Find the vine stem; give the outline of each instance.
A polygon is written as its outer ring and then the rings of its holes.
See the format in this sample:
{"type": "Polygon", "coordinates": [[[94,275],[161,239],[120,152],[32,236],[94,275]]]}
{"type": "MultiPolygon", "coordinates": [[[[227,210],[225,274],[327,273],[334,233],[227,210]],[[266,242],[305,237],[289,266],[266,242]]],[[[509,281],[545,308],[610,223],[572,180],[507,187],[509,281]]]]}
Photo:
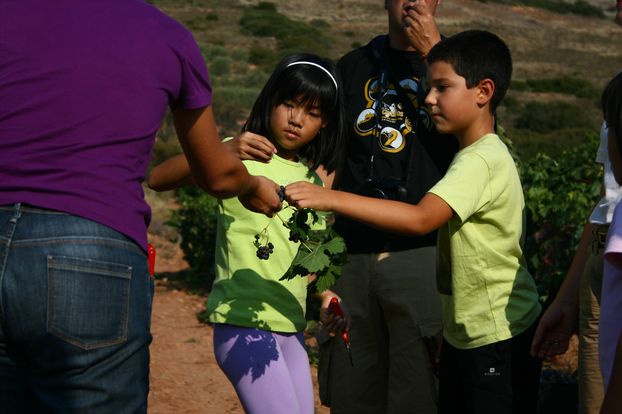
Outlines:
{"type": "MultiPolygon", "coordinates": [[[[287,224],[279,214],[278,212],[274,214],[281,220],[281,221],[285,227],[289,228],[289,226],[287,224]]],[[[313,252],[313,251],[304,241],[300,240],[301,245],[305,247],[309,252],[313,252]]]]}

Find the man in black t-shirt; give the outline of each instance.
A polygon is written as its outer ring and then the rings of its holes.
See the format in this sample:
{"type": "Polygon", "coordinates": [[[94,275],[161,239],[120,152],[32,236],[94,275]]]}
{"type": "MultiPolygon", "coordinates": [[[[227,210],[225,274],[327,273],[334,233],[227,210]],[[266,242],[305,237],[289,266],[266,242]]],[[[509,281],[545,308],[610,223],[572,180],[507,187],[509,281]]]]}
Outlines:
{"type": "MultiPolygon", "coordinates": [[[[436,386],[433,372],[433,349],[441,333],[441,306],[435,283],[435,256],[436,234],[415,238],[392,235],[337,216],[336,229],[346,240],[350,260],[333,290],[341,297],[352,318],[350,338],[353,361],[351,365],[341,341],[332,339],[322,346],[320,357],[320,393],[323,403],[331,406],[331,413],[436,413],[436,386]]],[[[343,167],[337,173],[332,187],[346,191],[416,203],[443,176],[457,149],[455,138],[438,134],[435,130],[424,102],[425,95],[426,54],[441,38],[433,16],[440,0],[421,0],[415,1],[385,0],[389,23],[389,36],[379,36],[365,46],[347,53],[338,63],[344,89],[348,130],[347,157],[343,167]]]]}

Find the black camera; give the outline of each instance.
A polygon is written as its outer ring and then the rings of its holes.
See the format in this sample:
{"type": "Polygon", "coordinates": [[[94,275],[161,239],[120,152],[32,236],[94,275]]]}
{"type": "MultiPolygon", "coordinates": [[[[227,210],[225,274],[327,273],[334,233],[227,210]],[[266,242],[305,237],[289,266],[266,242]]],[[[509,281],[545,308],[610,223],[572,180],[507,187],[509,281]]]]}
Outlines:
{"type": "Polygon", "coordinates": [[[361,194],[370,197],[407,202],[408,192],[402,180],[392,177],[379,179],[373,178],[369,178],[364,181],[361,194]]]}

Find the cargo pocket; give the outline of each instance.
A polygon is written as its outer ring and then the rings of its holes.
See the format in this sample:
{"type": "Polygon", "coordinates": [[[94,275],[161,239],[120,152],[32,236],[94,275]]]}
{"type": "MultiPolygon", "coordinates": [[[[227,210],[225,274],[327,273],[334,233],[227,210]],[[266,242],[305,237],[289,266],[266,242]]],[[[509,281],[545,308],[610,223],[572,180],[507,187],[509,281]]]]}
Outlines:
{"type": "Polygon", "coordinates": [[[122,343],[127,339],[127,333],[130,283],[133,268],[127,265],[87,259],[58,256],[48,256],[48,290],[47,329],[49,333],[69,343],[84,349],[94,349],[122,343]]]}

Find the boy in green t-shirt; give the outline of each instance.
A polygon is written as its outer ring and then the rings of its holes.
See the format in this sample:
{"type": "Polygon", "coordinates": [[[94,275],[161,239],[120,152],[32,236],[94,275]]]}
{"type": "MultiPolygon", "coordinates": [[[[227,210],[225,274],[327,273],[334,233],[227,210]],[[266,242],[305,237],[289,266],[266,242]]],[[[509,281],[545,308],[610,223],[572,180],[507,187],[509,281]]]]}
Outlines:
{"type": "Polygon", "coordinates": [[[484,31],[467,31],[441,41],[428,54],[428,81],[431,89],[426,99],[437,129],[443,133],[456,135],[461,146],[446,174],[416,205],[365,197],[302,183],[291,184],[286,190],[287,199],[297,206],[332,211],[381,229],[409,235],[422,235],[439,228],[437,282],[443,305],[443,343],[440,362],[439,413],[534,413],[536,409],[540,369],[540,360],[530,357],[529,348],[536,322],[541,310],[535,283],[527,269],[521,246],[524,232],[524,199],[516,166],[506,147],[494,132],[494,112],[506,92],[510,82],[512,69],[511,55],[505,43],[495,35],[484,31]]]}

